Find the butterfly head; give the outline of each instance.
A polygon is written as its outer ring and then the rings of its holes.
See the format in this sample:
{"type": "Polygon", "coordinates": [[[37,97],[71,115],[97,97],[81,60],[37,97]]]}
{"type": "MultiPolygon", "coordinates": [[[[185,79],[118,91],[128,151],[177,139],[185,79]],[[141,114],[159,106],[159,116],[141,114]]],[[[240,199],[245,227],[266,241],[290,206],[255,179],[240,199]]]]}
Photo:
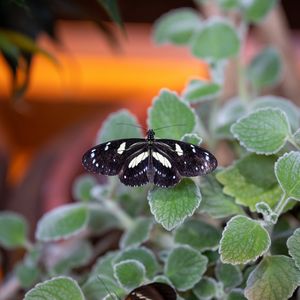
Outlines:
{"type": "Polygon", "coordinates": [[[155,133],[153,129],[149,129],[147,132],[147,140],[150,141],[154,141],[154,139],[155,133]]]}

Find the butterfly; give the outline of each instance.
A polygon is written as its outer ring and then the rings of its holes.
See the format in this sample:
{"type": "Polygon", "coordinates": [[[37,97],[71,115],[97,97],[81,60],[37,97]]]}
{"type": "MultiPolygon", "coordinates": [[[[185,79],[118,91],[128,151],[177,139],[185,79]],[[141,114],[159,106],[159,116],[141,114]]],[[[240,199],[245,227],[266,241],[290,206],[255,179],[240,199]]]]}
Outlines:
{"type": "Polygon", "coordinates": [[[147,131],[147,135],[145,139],[140,139],[134,138],[109,141],[98,145],[90,149],[83,155],[82,162],[86,170],[93,173],[112,176],[117,174],[122,183],[129,186],[140,186],[149,183],[153,183],[160,187],[170,187],[176,185],[184,177],[191,177],[205,175],[213,171],[217,166],[217,161],[213,154],[199,146],[181,141],[169,139],[155,139],[155,131],[151,129],[147,131]]]}
{"type": "Polygon", "coordinates": [[[155,283],[157,282],[145,285],[144,285],[137,288],[132,291],[126,296],[125,300],[176,300],[176,293],[175,291],[170,285],[162,283],[155,283]]]}

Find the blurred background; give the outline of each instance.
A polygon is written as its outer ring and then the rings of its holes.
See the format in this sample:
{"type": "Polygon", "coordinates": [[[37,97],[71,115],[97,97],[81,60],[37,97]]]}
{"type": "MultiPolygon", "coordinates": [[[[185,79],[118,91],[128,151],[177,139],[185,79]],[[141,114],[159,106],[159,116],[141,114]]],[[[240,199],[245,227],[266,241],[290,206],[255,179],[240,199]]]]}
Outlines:
{"type": "MultiPolygon", "coordinates": [[[[151,36],[153,22],[166,12],[179,7],[193,7],[198,9],[193,1],[183,0],[147,1],[129,0],[111,1],[83,0],[1,0],[0,5],[0,48],[5,50],[0,57],[0,209],[20,212],[29,220],[33,229],[38,218],[45,212],[56,206],[72,201],[71,190],[72,183],[79,174],[84,172],[81,163],[81,156],[94,142],[97,131],[108,114],[125,107],[135,114],[141,123],[145,125],[147,108],[162,87],[181,92],[190,77],[210,78],[209,68],[206,64],[192,57],[186,48],[171,46],[156,47],[151,36]],[[107,8],[112,3],[117,6],[107,8]],[[17,45],[18,50],[11,45],[17,45]]],[[[245,60],[249,59],[261,45],[271,43],[281,51],[286,70],[283,82],[272,94],[284,95],[300,105],[300,37],[299,33],[300,23],[299,13],[300,5],[299,1],[285,0],[268,17],[263,23],[251,29],[245,52],[245,60]]],[[[233,78],[234,68],[229,67],[225,89],[222,97],[224,101],[234,95],[236,90],[236,82],[233,78]]],[[[208,2],[201,13],[208,15],[217,13],[215,7],[208,2]]],[[[225,157],[222,164],[226,164],[225,157]]]]}

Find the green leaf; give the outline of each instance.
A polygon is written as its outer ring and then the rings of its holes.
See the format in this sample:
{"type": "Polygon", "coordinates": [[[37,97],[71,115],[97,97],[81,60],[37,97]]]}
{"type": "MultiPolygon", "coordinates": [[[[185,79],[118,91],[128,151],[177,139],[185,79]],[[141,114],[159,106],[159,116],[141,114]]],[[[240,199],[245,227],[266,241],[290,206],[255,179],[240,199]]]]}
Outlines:
{"type": "Polygon", "coordinates": [[[145,269],[144,265],[137,260],[131,259],[127,260],[125,260],[118,263],[114,265],[114,274],[121,286],[128,290],[131,290],[141,285],[145,278],[145,269]]]}
{"type": "Polygon", "coordinates": [[[257,212],[262,214],[266,222],[271,222],[272,224],[276,224],[278,219],[278,214],[273,212],[273,211],[267,203],[263,202],[258,202],[256,205],[256,210],[257,212]]]}
{"type": "Polygon", "coordinates": [[[271,47],[267,47],[257,55],[253,58],[248,67],[247,74],[248,79],[249,79],[254,87],[260,89],[264,87],[268,87],[276,85],[279,81],[281,77],[281,70],[282,70],[280,57],[279,53],[277,49],[271,47]]]}
{"type": "Polygon", "coordinates": [[[37,227],[36,234],[36,239],[46,242],[49,241],[53,241],[61,239],[65,239],[75,235],[87,228],[89,215],[87,207],[81,204],[70,204],[68,205],[61,206],[45,214],[39,221],[37,227]]]}
{"type": "Polygon", "coordinates": [[[31,287],[36,283],[37,283],[41,274],[39,269],[36,265],[32,265],[25,262],[23,262],[16,265],[15,272],[19,282],[21,284],[22,288],[27,289],[31,287]]]}
{"type": "Polygon", "coordinates": [[[287,197],[293,198],[300,201],[300,152],[291,151],[291,152],[285,154],[281,157],[278,160],[275,164],[275,173],[278,181],[283,191],[286,193],[287,197]]]}
{"type": "Polygon", "coordinates": [[[297,286],[300,284],[300,270],[296,268],[296,267],[292,258],[281,255],[276,256],[268,256],[263,259],[250,275],[247,281],[247,285],[245,291],[245,295],[248,300],[259,300],[263,299],[274,300],[278,300],[289,299],[292,295],[297,286]]]}
{"type": "Polygon", "coordinates": [[[122,28],[124,27],[120,13],[117,0],[97,0],[105,9],[108,14],[112,20],[116,23],[122,28]]]}
{"type": "Polygon", "coordinates": [[[289,100],[285,98],[271,95],[267,96],[264,96],[257,98],[252,102],[251,103],[251,108],[254,110],[261,108],[269,107],[272,108],[278,108],[285,112],[287,116],[292,129],[297,130],[298,129],[300,125],[300,121],[299,116],[300,116],[299,109],[294,103],[289,100]]]}
{"type": "Polygon", "coordinates": [[[187,86],[184,90],[182,96],[184,100],[190,103],[197,103],[209,100],[212,100],[216,98],[219,94],[221,90],[221,86],[218,84],[213,82],[200,80],[191,80],[187,86]]]}
{"type": "Polygon", "coordinates": [[[73,195],[76,200],[85,202],[91,200],[91,190],[97,183],[97,182],[94,176],[88,175],[82,175],[75,180],[73,187],[73,195]]]}
{"type": "Polygon", "coordinates": [[[220,231],[211,225],[210,225],[199,220],[188,220],[177,229],[175,233],[174,240],[176,243],[189,245],[194,248],[200,251],[211,250],[217,249],[220,241],[221,235],[220,231]]]}
{"type": "Polygon", "coordinates": [[[125,250],[124,250],[118,255],[114,261],[115,264],[122,261],[130,259],[133,259],[138,261],[143,264],[146,270],[146,274],[147,278],[152,279],[158,270],[158,265],[155,257],[153,253],[148,249],[144,247],[141,247],[137,248],[132,248],[125,250]]]}
{"type": "Polygon", "coordinates": [[[292,138],[295,143],[300,147],[300,128],[293,134],[292,138]]]}
{"type": "Polygon", "coordinates": [[[270,154],[277,153],[285,144],[289,134],[290,134],[290,126],[286,114],[282,110],[275,108],[263,108],[265,109],[260,109],[240,119],[234,124],[232,125],[231,130],[233,134],[239,141],[241,145],[245,147],[249,151],[259,154],[270,154]]]}
{"type": "Polygon", "coordinates": [[[181,8],[179,9],[172,10],[167,13],[163,15],[155,22],[154,27],[154,38],[155,42],[159,44],[170,43],[177,45],[183,45],[189,42],[197,27],[201,25],[199,13],[191,8],[181,8]]]}
{"type": "Polygon", "coordinates": [[[207,277],[203,277],[200,282],[196,284],[192,290],[193,294],[198,298],[196,299],[207,300],[213,299],[216,294],[217,284],[217,283],[214,279],[207,277]]]}
{"type": "Polygon", "coordinates": [[[229,220],[223,232],[219,251],[221,255],[221,260],[223,263],[238,264],[245,264],[249,262],[254,261],[260,256],[264,254],[268,249],[271,243],[270,238],[267,231],[256,221],[244,216],[236,216],[229,220]]]}
{"type": "Polygon", "coordinates": [[[120,246],[121,248],[125,248],[131,246],[138,246],[144,242],[147,241],[150,235],[150,232],[153,226],[153,224],[152,219],[143,217],[136,220],[131,228],[124,233],[120,241],[120,246]]]}
{"type": "Polygon", "coordinates": [[[198,134],[194,133],[189,133],[191,134],[185,134],[181,139],[181,141],[192,144],[196,145],[200,145],[202,143],[202,139],[198,134]]]}
{"type": "Polygon", "coordinates": [[[247,21],[256,23],[262,21],[271,10],[273,7],[277,2],[276,0],[253,0],[249,1],[241,1],[244,17],[247,21]]]}
{"type": "Polygon", "coordinates": [[[192,54],[197,57],[209,60],[215,61],[229,58],[233,56],[237,55],[240,47],[240,40],[236,31],[234,27],[227,21],[217,17],[218,18],[212,18],[205,22],[202,27],[196,32],[192,41],[192,54]]]}
{"type": "Polygon", "coordinates": [[[85,300],[84,296],[81,290],[76,281],[69,277],[65,277],[61,276],[62,277],[56,277],[38,284],[32,289],[26,293],[24,300],[35,300],[39,299],[48,300],[85,300]]]}
{"type": "Polygon", "coordinates": [[[94,276],[101,275],[101,274],[107,277],[114,279],[114,276],[113,263],[119,253],[118,251],[113,251],[109,252],[99,258],[98,259],[94,265],[91,273],[93,277],[94,276]]]}
{"type": "Polygon", "coordinates": [[[235,289],[231,291],[228,295],[226,299],[227,300],[247,300],[247,298],[245,297],[242,289],[235,289]]]}
{"type": "Polygon", "coordinates": [[[180,139],[184,134],[192,132],[196,124],[195,118],[195,114],[191,108],[184,102],[180,100],[177,94],[166,89],[160,91],[159,96],[154,99],[152,107],[148,111],[148,122],[149,128],[154,129],[169,126],[173,126],[168,128],[160,129],[156,134],[161,138],[167,138],[180,139]]]}
{"type": "Polygon", "coordinates": [[[240,268],[234,265],[228,264],[224,264],[219,261],[216,266],[215,272],[217,280],[223,283],[223,287],[228,291],[235,287],[239,286],[242,282],[243,278],[242,273],[240,270],[240,268]]]}
{"type": "Polygon", "coordinates": [[[234,198],[223,193],[222,189],[223,189],[219,182],[217,181],[215,175],[218,173],[214,172],[214,173],[201,178],[200,187],[201,188],[202,200],[199,209],[201,212],[206,213],[215,218],[222,218],[227,217],[233,215],[240,214],[244,213],[241,207],[234,202],[234,198]]]}
{"type": "Polygon", "coordinates": [[[179,184],[174,187],[166,189],[162,188],[156,187],[149,191],[148,198],[150,206],[150,209],[155,218],[155,220],[163,226],[166,230],[171,230],[182,223],[188,216],[192,216],[196,209],[199,205],[201,201],[201,195],[199,190],[196,184],[190,179],[183,179],[179,184]]]}
{"type": "Polygon", "coordinates": [[[0,212],[0,245],[8,249],[11,249],[24,246],[26,242],[26,238],[28,226],[26,220],[20,215],[16,213],[5,211],[0,212]]]}
{"type": "Polygon", "coordinates": [[[229,10],[233,9],[236,10],[240,8],[240,0],[217,0],[218,4],[221,8],[225,10],[229,10]]]}
{"type": "Polygon", "coordinates": [[[207,258],[199,253],[198,251],[188,246],[180,246],[173,249],[170,253],[166,262],[164,271],[167,276],[171,281],[174,286],[180,291],[185,291],[191,288],[198,282],[199,282],[203,274],[206,270],[207,264],[207,258]]]}
{"type": "Polygon", "coordinates": [[[253,211],[257,210],[255,206],[258,202],[264,201],[272,208],[276,205],[282,193],[274,173],[274,164],[277,157],[271,156],[265,156],[253,154],[250,154],[245,156],[231,166],[219,172],[216,176],[217,180],[221,182],[224,186],[223,192],[229,195],[235,197],[237,203],[247,206],[253,211]]]}
{"type": "Polygon", "coordinates": [[[294,232],[292,236],[291,235],[287,241],[287,246],[290,254],[294,260],[297,267],[300,269],[300,228],[297,228],[294,232]]]}
{"type": "MultiPolygon", "coordinates": [[[[116,295],[120,296],[125,293],[124,292],[122,288],[120,288],[118,284],[111,278],[101,275],[94,275],[90,277],[89,277],[87,281],[83,284],[82,289],[85,296],[87,300],[97,300],[102,299],[107,296],[108,291],[113,291],[116,295]]],[[[59,299],[61,300],[65,300],[64,297],[63,299],[59,299]]],[[[71,297],[70,300],[74,300],[71,297]]]]}
{"type": "Polygon", "coordinates": [[[107,141],[119,139],[130,138],[138,138],[142,137],[142,133],[140,128],[134,126],[139,126],[138,122],[135,116],[131,114],[127,109],[123,109],[115,113],[110,114],[108,118],[104,122],[102,126],[97,135],[96,144],[99,144],[107,141]]]}

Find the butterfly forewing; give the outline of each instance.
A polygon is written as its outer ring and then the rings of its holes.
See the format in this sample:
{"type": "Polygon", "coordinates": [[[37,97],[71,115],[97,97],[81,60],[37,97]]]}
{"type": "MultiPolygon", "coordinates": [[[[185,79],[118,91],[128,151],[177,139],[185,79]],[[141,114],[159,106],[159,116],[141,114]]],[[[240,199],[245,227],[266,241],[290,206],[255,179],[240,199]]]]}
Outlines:
{"type": "Polygon", "coordinates": [[[217,166],[217,161],[215,157],[208,151],[198,146],[180,141],[173,140],[167,139],[158,139],[155,144],[158,148],[174,161],[174,168],[176,168],[180,175],[188,177],[199,176],[207,174],[213,171],[217,166]]]}
{"type": "Polygon", "coordinates": [[[125,139],[119,140],[109,141],[105,143],[98,145],[94,147],[89,150],[83,155],[82,162],[84,166],[88,171],[99,174],[108,175],[115,175],[119,174],[127,158],[134,153],[138,151],[142,148],[147,144],[144,139],[125,139]]]}
{"type": "Polygon", "coordinates": [[[145,285],[144,285],[137,288],[132,291],[125,299],[126,300],[176,300],[176,293],[174,289],[170,286],[166,284],[162,283],[153,283],[145,285]]]}

